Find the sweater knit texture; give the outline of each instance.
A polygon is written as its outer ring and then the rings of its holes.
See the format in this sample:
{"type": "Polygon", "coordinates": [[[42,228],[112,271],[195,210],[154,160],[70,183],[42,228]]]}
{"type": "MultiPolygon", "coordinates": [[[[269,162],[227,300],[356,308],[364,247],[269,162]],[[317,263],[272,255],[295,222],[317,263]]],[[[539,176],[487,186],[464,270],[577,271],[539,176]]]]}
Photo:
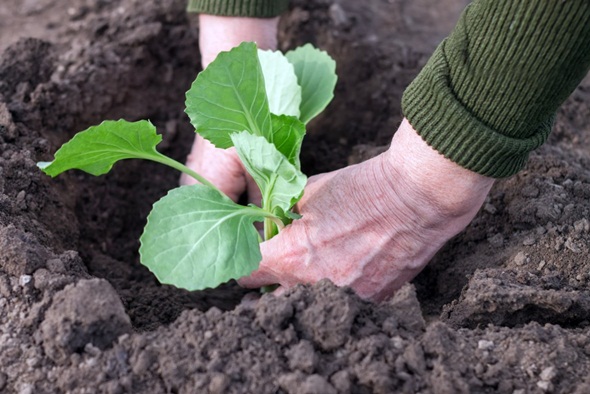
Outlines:
{"type": "Polygon", "coordinates": [[[188,7],[188,11],[214,15],[268,18],[278,16],[287,10],[289,0],[189,0],[188,7]]]}
{"type": "Polygon", "coordinates": [[[515,174],[525,165],[529,152],[543,144],[549,135],[556,111],[587,73],[590,63],[590,0],[476,0],[467,7],[453,31],[439,46],[421,72],[404,93],[402,104],[404,115],[427,143],[446,157],[467,169],[492,177],[505,177],[515,174]]]}

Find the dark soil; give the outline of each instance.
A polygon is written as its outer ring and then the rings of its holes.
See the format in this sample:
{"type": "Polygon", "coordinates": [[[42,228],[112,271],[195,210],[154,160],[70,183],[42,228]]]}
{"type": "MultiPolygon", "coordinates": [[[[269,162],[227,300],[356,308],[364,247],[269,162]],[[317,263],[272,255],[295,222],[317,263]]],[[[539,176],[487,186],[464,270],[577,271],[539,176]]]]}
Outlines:
{"type": "MultiPolygon", "coordinates": [[[[583,83],[561,109],[550,142],[532,155],[527,168],[517,176],[498,182],[474,222],[442,250],[424,272],[389,301],[375,306],[328,282],[298,287],[282,297],[263,296],[258,304],[240,303],[246,291],[231,283],[215,290],[192,293],[161,285],[138,263],[138,239],[152,204],[177,184],[178,174],[161,166],[131,161],[117,166],[108,176],[96,178],[75,171],[50,180],[35,167],[36,161],[50,159],[53,152],[76,132],[105,119],[151,119],[164,136],[163,151],[181,161],[187,154],[194,134],[183,112],[184,93],[199,70],[196,20],[184,13],[184,0],[53,0],[31,1],[6,0],[0,9],[0,80],[0,393],[392,393],[590,393],[590,80],[583,83]]],[[[350,0],[293,1],[281,24],[280,42],[283,50],[309,41],[329,52],[338,62],[337,98],[322,117],[312,123],[304,148],[303,165],[308,175],[335,169],[379,151],[389,140],[401,118],[399,104],[402,93],[442,37],[450,30],[467,0],[378,0],[369,3],[350,0]]]]}

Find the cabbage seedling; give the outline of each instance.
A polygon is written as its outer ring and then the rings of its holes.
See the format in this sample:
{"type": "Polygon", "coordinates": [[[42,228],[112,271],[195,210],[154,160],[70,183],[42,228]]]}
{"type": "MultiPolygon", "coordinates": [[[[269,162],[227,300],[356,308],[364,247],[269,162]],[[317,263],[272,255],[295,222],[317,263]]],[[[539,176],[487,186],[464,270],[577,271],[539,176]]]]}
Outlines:
{"type": "Polygon", "coordinates": [[[331,100],[336,82],[335,63],[327,54],[308,44],[285,54],[257,50],[255,43],[243,43],[228,52],[223,52],[196,78],[186,96],[186,111],[196,131],[219,148],[235,147],[240,158],[260,189],[263,197],[261,206],[236,204],[207,180],[184,165],[158,152],[155,148],[162,139],[150,121],[128,122],[124,120],[106,121],[79,133],[57,151],[53,162],[39,162],[38,166],[48,175],[54,177],[67,170],[78,169],[96,176],[107,173],[117,161],[125,159],[146,159],[168,165],[195,178],[200,184],[175,188],[154,204],[141,237],[140,261],[151,270],[161,282],[189,290],[199,290],[248,275],[258,267],[261,259],[259,244],[261,238],[253,222],[264,222],[264,239],[269,239],[299,216],[290,210],[302,196],[307,179],[300,169],[299,156],[306,124],[323,110],[331,100]]]}

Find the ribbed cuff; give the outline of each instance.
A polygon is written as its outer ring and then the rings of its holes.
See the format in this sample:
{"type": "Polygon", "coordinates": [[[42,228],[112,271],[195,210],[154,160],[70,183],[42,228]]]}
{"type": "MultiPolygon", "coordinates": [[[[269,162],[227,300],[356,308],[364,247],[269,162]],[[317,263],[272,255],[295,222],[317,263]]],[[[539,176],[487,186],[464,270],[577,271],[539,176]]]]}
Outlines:
{"type": "Polygon", "coordinates": [[[406,90],[402,98],[402,110],[411,125],[426,142],[444,156],[463,167],[483,175],[498,178],[510,176],[518,172],[526,163],[529,153],[544,143],[551,131],[554,117],[543,120],[536,127],[531,137],[522,139],[508,137],[489,127],[471,113],[455,95],[448,81],[449,71],[443,53],[444,41],[437,49],[424,69],[406,90]]]}
{"type": "Polygon", "coordinates": [[[215,15],[226,16],[248,17],[269,18],[279,16],[288,9],[289,0],[189,0],[188,7],[188,11],[192,12],[215,15]]]}
{"type": "Polygon", "coordinates": [[[475,0],[465,11],[452,33],[437,49],[425,67],[404,93],[402,104],[404,115],[427,143],[448,158],[466,168],[486,176],[505,177],[515,174],[525,165],[529,152],[546,142],[558,107],[571,93],[587,72],[590,63],[590,3],[586,0],[555,1],[519,0],[475,0]]]}

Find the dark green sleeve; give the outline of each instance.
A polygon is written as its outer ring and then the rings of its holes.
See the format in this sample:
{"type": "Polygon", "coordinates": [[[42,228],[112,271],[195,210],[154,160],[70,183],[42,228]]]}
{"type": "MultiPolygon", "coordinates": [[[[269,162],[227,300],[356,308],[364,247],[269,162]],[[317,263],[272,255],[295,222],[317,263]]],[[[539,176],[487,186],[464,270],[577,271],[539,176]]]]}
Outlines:
{"type": "Polygon", "coordinates": [[[189,0],[188,11],[215,15],[230,16],[253,17],[266,18],[278,16],[288,9],[288,0],[189,0]]]}
{"type": "Polygon", "coordinates": [[[452,33],[437,49],[425,67],[404,93],[402,105],[405,116],[426,142],[449,159],[470,170],[492,177],[505,177],[517,173],[526,163],[529,152],[543,144],[549,135],[556,110],[571,93],[587,73],[590,65],[590,0],[475,0],[464,12],[452,33]]]}

